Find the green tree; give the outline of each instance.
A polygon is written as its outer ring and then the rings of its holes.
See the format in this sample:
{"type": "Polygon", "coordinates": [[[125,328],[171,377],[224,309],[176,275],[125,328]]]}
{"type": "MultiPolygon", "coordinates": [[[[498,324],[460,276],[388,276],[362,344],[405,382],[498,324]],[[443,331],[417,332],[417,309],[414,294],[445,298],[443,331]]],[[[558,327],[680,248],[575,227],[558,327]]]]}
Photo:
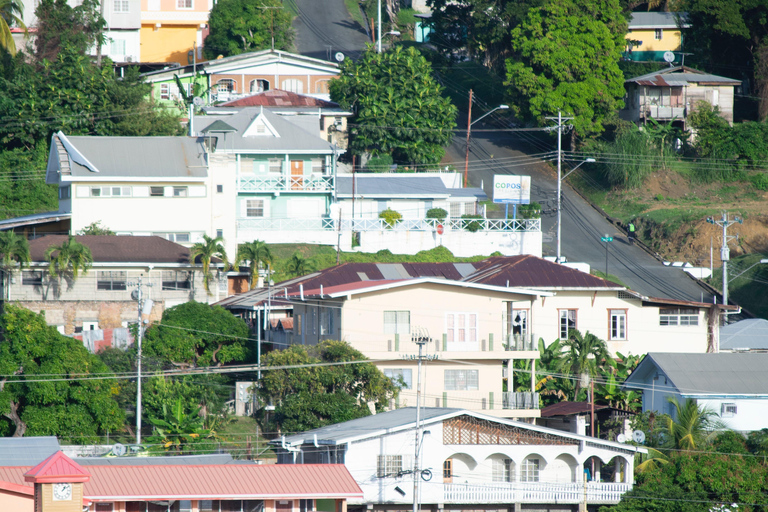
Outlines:
{"type": "Polygon", "coordinates": [[[0,49],[12,55],[16,55],[17,49],[10,29],[14,26],[21,28],[26,32],[26,27],[23,21],[23,3],[19,0],[0,0],[0,49]]]}
{"type": "Polygon", "coordinates": [[[719,431],[724,430],[724,425],[719,419],[718,415],[712,410],[700,405],[693,399],[687,399],[682,404],[673,398],[668,398],[669,402],[674,406],[675,412],[674,417],[668,417],[666,423],[663,427],[666,439],[665,448],[676,450],[694,450],[701,449],[709,443],[719,431]]]}
{"type": "Polygon", "coordinates": [[[218,55],[229,56],[272,48],[280,50],[289,50],[293,41],[292,16],[284,7],[281,0],[219,0],[210,12],[209,20],[210,32],[204,42],[203,52],[206,58],[215,59],[218,55]]]}
{"type": "Polygon", "coordinates": [[[112,379],[93,378],[109,376],[111,372],[95,355],[90,354],[78,340],[60,335],[54,328],[46,325],[44,317],[25,309],[8,305],[3,318],[5,340],[0,346],[0,398],[0,435],[19,437],[26,435],[36,436],[55,435],[68,442],[77,444],[97,442],[104,433],[120,431],[124,421],[123,412],[112,397],[112,379]]]}
{"type": "Polygon", "coordinates": [[[329,85],[332,100],[339,103],[343,109],[350,109],[354,112],[352,136],[349,147],[356,153],[369,152],[375,155],[391,153],[395,161],[401,163],[438,163],[444,154],[444,146],[451,143],[457,110],[446,97],[442,97],[443,88],[435,81],[430,63],[413,47],[406,49],[399,46],[380,54],[370,48],[357,60],[348,59],[341,63],[340,76],[329,85]]]}
{"type": "Polygon", "coordinates": [[[616,0],[564,0],[546,3],[541,7],[531,9],[522,24],[512,30],[513,56],[507,59],[507,87],[517,113],[543,124],[546,116],[556,114],[560,111],[573,117],[572,123],[576,133],[583,137],[598,135],[602,132],[604,121],[623,106],[624,82],[618,63],[626,43],[627,23],[616,0]]]}
{"type": "Polygon", "coordinates": [[[240,264],[248,263],[250,273],[249,278],[250,288],[254,288],[258,281],[258,276],[259,268],[264,266],[272,262],[272,255],[268,245],[264,242],[260,240],[254,240],[254,241],[242,244],[238,248],[238,250],[234,265],[235,271],[239,271],[240,264]]]}
{"type": "Polygon", "coordinates": [[[576,378],[574,393],[575,400],[579,400],[582,388],[582,382],[586,377],[593,378],[597,376],[604,362],[609,356],[605,341],[587,331],[583,336],[577,329],[571,329],[568,334],[568,339],[560,342],[564,351],[558,365],[560,371],[576,378]]]}
{"type": "Polygon", "coordinates": [[[19,148],[0,152],[0,217],[5,218],[57,210],[58,206],[57,198],[58,186],[46,184],[43,173],[39,169],[46,169],[48,153],[47,144],[39,144],[30,151],[19,148]]]}
{"type": "Polygon", "coordinates": [[[100,42],[105,42],[103,32],[106,27],[106,23],[101,14],[98,0],[84,0],[76,7],[70,6],[66,0],[42,0],[35,11],[37,19],[37,29],[35,43],[35,57],[39,63],[45,60],[55,61],[59,52],[65,47],[73,47],[78,54],[85,55],[100,42]]]}
{"type": "Polygon", "coordinates": [[[228,265],[226,251],[223,244],[223,238],[219,237],[213,238],[203,234],[203,242],[198,242],[192,245],[190,249],[190,257],[193,261],[199,257],[202,264],[203,280],[206,292],[211,296],[210,287],[210,281],[213,276],[210,270],[211,260],[216,257],[222,260],[225,268],[228,265]]]}
{"type": "Polygon", "coordinates": [[[242,319],[236,317],[224,308],[196,302],[188,302],[165,310],[160,323],[152,325],[146,332],[143,351],[146,357],[154,357],[177,365],[194,366],[222,365],[228,363],[244,361],[248,355],[247,342],[249,335],[249,328],[242,319]]]}
{"type": "Polygon", "coordinates": [[[85,245],[77,241],[74,236],[70,235],[66,241],[59,245],[53,245],[48,247],[45,252],[45,258],[49,261],[48,274],[57,282],[59,287],[62,277],[67,282],[68,286],[72,286],[79,276],[80,272],[87,273],[93,262],[93,258],[90,249],[85,245]]]}
{"type": "Polygon", "coordinates": [[[292,277],[296,277],[305,275],[315,271],[315,263],[310,259],[305,258],[299,251],[295,251],[287,263],[286,268],[286,272],[292,277]]]}
{"type": "Polygon", "coordinates": [[[366,357],[343,341],[324,341],[315,348],[318,358],[311,355],[304,346],[295,345],[283,350],[271,352],[263,358],[263,365],[281,367],[265,372],[257,385],[259,398],[265,404],[275,404],[275,412],[269,416],[270,425],[264,427],[273,431],[298,432],[370,415],[367,403],[372,403],[377,411],[381,411],[389,405],[389,400],[396,397],[400,389],[371,362],[318,366],[318,363],[342,363],[352,361],[366,361],[366,357]]]}
{"type": "Polygon", "coordinates": [[[0,276],[0,282],[5,284],[0,291],[5,298],[7,282],[12,275],[13,269],[17,266],[21,268],[29,264],[31,259],[28,240],[22,235],[17,234],[11,230],[0,232],[0,265],[3,276],[0,276]]]}
{"type": "Polygon", "coordinates": [[[101,221],[95,221],[78,232],[78,235],[95,235],[99,236],[108,235],[115,235],[115,232],[109,229],[108,227],[101,225],[101,221]]]}

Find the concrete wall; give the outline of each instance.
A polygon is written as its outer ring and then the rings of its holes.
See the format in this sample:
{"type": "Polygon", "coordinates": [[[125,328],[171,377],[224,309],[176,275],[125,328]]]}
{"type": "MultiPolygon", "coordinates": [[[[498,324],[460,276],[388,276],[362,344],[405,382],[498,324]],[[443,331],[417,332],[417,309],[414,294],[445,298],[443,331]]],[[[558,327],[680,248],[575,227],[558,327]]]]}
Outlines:
{"type": "Polygon", "coordinates": [[[661,39],[656,39],[655,29],[632,29],[627,35],[627,39],[643,41],[641,45],[633,48],[633,51],[648,52],[655,52],[676,51],[680,50],[681,44],[681,34],[679,30],[673,29],[662,29],[662,35],[661,39]]]}

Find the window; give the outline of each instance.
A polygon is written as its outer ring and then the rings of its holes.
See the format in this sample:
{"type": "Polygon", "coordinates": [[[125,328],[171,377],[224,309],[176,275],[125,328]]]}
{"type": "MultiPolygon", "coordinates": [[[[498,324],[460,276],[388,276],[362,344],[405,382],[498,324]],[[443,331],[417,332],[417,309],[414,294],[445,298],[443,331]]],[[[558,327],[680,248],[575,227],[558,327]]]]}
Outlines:
{"type": "Polygon", "coordinates": [[[694,326],[698,325],[698,309],[689,308],[660,308],[660,326],[694,326]]]}
{"type": "Polygon", "coordinates": [[[43,273],[42,271],[22,271],[22,286],[42,286],[43,273]]]}
{"type": "Polygon", "coordinates": [[[191,287],[191,273],[184,271],[162,271],[162,290],[189,290],[191,287]]]}
{"type": "Polygon", "coordinates": [[[282,160],[278,158],[270,158],[269,161],[269,172],[272,173],[281,173],[282,171],[282,166],[283,160],[282,160]]]}
{"type": "Polygon", "coordinates": [[[99,271],[97,274],[97,290],[105,290],[114,291],[127,289],[126,282],[126,271],[99,271]]]}
{"type": "Polygon", "coordinates": [[[379,455],[377,459],[377,476],[379,477],[394,476],[399,474],[403,468],[403,459],[402,455],[379,455]]]}
{"type": "Polygon", "coordinates": [[[450,211],[449,213],[451,218],[457,219],[461,217],[461,203],[457,203],[453,202],[455,203],[450,203],[450,211]]]}
{"type": "Polygon", "coordinates": [[[186,187],[173,187],[173,196],[176,197],[188,197],[188,188],[186,187]]]}
{"type": "Polygon", "coordinates": [[[540,462],[538,458],[528,458],[523,461],[521,469],[521,482],[538,482],[539,480],[540,462]]]}
{"type": "Polygon", "coordinates": [[[333,310],[326,309],[320,312],[320,321],[319,325],[320,331],[320,335],[328,335],[333,334],[333,310]]]}
{"type": "Polygon", "coordinates": [[[407,335],[410,334],[410,311],[384,311],[383,315],[384,329],[384,334],[403,334],[407,335]]]}
{"type": "Polygon", "coordinates": [[[465,391],[478,390],[479,388],[478,384],[479,370],[444,370],[444,389],[447,391],[465,391]]]}
{"type": "Polygon", "coordinates": [[[216,188],[217,193],[223,193],[223,184],[218,184],[217,183],[216,188]]]}
{"type": "Polygon", "coordinates": [[[401,386],[401,389],[412,389],[412,369],[384,369],[384,375],[392,380],[396,384],[401,386]]]}
{"type": "Polygon", "coordinates": [[[497,482],[508,482],[512,481],[512,460],[507,458],[503,459],[496,459],[496,458],[492,460],[492,481],[497,482]]]}
{"type": "Polygon", "coordinates": [[[70,199],[71,197],[71,188],[70,186],[66,186],[64,187],[60,187],[58,191],[58,195],[59,199],[70,199]]]}
{"type": "Polygon", "coordinates": [[[153,197],[163,197],[164,195],[164,187],[160,186],[154,186],[150,187],[150,196],[153,197]]]}
{"type": "Polygon", "coordinates": [[[246,200],[246,217],[264,217],[264,199],[252,199],[250,200],[246,200]]]}
{"type": "Polygon", "coordinates": [[[452,459],[449,458],[444,461],[443,466],[443,476],[444,480],[448,480],[452,479],[452,459]]]}
{"type": "Polygon", "coordinates": [[[300,501],[299,512],[310,512],[314,511],[314,500],[310,499],[301,499],[300,501]]]}
{"type": "Polygon", "coordinates": [[[722,403],[721,406],[721,417],[734,417],[737,413],[737,405],[734,403],[722,403]]]}
{"type": "Polygon", "coordinates": [[[216,88],[217,92],[226,92],[230,93],[236,91],[236,84],[234,80],[226,78],[228,79],[222,79],[217,82],[216,88]]]}
{"type": "Polygon", "coordinates": [[[627,314],[626,310],[610,310],[610,340],[626,340],[626,318],[627,314]]]}
{"type": "Polygon", "coordinates": [[[655,29],[655,33],[654,36],[655,40],[661,40],[663,36],[663,29],[655,29]]]}
{"type": "Polygon", "coordinates": [[[446,322],[447,342],[477,342],[477,314],[473,313],[446,313],[446,322]]]}
{"type": "Polygon", "coordinates": [[[224,238],[224,233],[223,229],[217,229],[216,232],[216,238],[224,238]]]}
{"type": "Polygon", "coordinates": [[[564,340],[568,338],[568,334],[571,329],[577,329],[576,318],[576,310],[559,310],[559,329],[560,339],[564,340]]]}
{"type": "Polygon", "coordinates": [[[131,187],[111,186],[105,186],[101,187],[90,187],[90,193],[91,197],[120,197],[131,196],[131,187]]]}
{"type": "Polygon", "coordinates": [[[283,80],[281,89],[285,91],[292,92],[299,94],[303,94],[303,81],[296,79],[287,79],[283,80]]]}
{"type": "Polygon", "coordinates": [[[129,4],[129,0],[113,0],[113,9],[115,13],[126,13],[130,12],[129,4]]]}
{"type": "Polygon", "coordinates": [[[250,80],[249,91],[252,93],[260,93],[269,90],[269,81],[261,79],[250,80]]]}
{"type": "Polygon", "coordinates": [[[311,169],[312,173],[321,174],[323,173],[325,166],[325,158],[311,158],[311,169]]]}
{"type": "Polygon", "coordinates": [[[177,0],[177,9],[191,9],[194,7],[193,0],[177,0]]]}
{"type": "Polygon", "coordinates": [[[328,86],[329,80],[318,80],[315,85],[315,93],[318,94],[328,94],[329,90],[328,86]]]}
{"type": "Polygon", "coordinates": [[[126,40],[116,39],[111,41],[110,45],[111,53],[114,55],[125,55],[126,51],[126,40]]]}
{"type": "Polygon", "coordinates": [[[170,84],[169,84],[163,83],[165,84],[160,84],[160,99],[163,100],[169,100],[170,98],[170,84]]]}
{"type": "Polygon", "coordinates": [[[113,507],[113,503],[96,503],[95,506],[95,511],[98,512],[113,512],[114,508],[113,507]]]}
{"type": "Polygon", "coordinates": [[[152,232],[153,236],[158,236],[177,243],[188,243],[190,240],[190,233],[172,233],[156,232],[152,232]]]}

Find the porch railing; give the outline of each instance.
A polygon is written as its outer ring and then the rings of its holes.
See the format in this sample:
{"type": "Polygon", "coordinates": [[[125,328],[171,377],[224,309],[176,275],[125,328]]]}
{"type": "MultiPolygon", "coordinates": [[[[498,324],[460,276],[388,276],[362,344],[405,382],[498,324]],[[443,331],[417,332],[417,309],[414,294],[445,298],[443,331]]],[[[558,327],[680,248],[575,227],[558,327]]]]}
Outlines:
{"type": "MultiPolygon", "coordinates": [[[[338,230],[338,219],[322,218],[251,218],[238,220],[238,227],[248,229],[273,230],[338,230]]],[[[383,219],[341,219],[341,231],[355,231],[359,232],[392,230],[397,231],[434,231],[438,222],[433,219],[404,219],[390,228],[383,219]]],[[[535,219],[499,221],[495,220],[477,219],[471,221],[479,224],[478,232],[501,232],[505,231],[518,232],[540,232],[540,219],[535,219]]],[[[452,229],[458,231],[465,230],[466,220],[457,220],[453,221],[444,221],[443,225],[446,230],[452,229]]]]}
{"type": "Polygon", "coordinates": [[[585,494],[587,503],[616,503],[620,501],[622,495],[632,489],[632,484],[626,483],[593,482],[581,483],[551,483],[531,482],[510,483],[495,482],[483,484],[474,484],[448,483],[444,484],[444,502],[473,503],[574,503],[584,502],[585,494]]]}
{"type": "Polygon", "coordinates": [[[310,192],[329,192],[333,190],[333,185],[334,181],[333,176],[320,176],[316,175],[306,176],[275,176],[266,175],[262,176],[256,176],[240,177],[238,184],[238,192],[260,192],[283,191],[310,192]]]}
{"type": "Polygon", "coordinates": [[[538,409],[540,408],[539,401],[539,393],[531,392],[502,392],[502,403],[503,409],[513,410],[518,409],[525,410],[538,409]]]}

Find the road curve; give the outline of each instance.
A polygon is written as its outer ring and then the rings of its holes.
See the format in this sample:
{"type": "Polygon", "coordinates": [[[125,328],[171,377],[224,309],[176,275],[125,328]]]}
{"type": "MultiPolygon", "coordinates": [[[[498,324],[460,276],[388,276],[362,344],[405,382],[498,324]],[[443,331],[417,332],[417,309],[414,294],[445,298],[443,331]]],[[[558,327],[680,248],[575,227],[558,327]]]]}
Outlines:
{"type": "Polygon", "coordinates": [[[347,57],[356,58],[365,47],[369,40],[365,30],[351,18],[343,0],[289,0],[295,5],[298,15],[294,20],[293,25],[296,34],[295,45],[297,53],[311,57],[326,60],[334,60],[334,55],[338,52],[342,52],[347,57]]]}

